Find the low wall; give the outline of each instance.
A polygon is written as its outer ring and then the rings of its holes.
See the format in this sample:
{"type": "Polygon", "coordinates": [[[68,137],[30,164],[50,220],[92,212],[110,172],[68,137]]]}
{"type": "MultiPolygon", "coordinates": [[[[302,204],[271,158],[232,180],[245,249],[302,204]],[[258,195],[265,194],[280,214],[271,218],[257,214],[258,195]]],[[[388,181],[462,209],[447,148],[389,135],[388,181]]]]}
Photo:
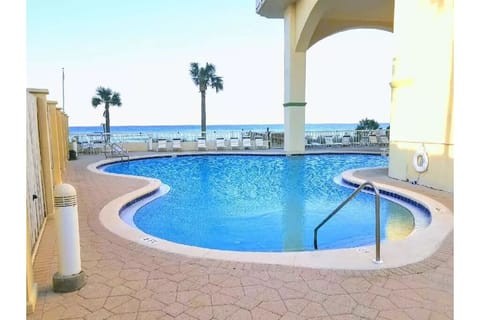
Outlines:
{"type": "MultiPolygon", "coordinates": [[[[151,142],[151,150],[149,150],[149,142],[125,142],[121,144],[127,151],[131,152],[135,152],[158,151],[158,142],[151,142]]],[[[181,151],[194,151],[198,150],[196,141],[181,141],[181,151]]],[[[216,150],[216,140],[206,140],[207,150],[216,150]]],[[[173,151],[173,141],[167,141],[167,151],[173,151]]],[[[231,149],[230,140],[226,139],[225,142],[225,149],[231,149]]],[[[254,140],[252,138],[251,143],[251,149],[257,149],[257,147],[254,140]]],[[[263,148],[269,144],[265,139],[263,142],[263,148]]],[[[240,142],[239,140],[240,148],[243,149],[241,140],[240,142]]],[[[72,149],[72,145],[70,143],[70,149],[72,149]]],[[[95,152],[100,152],[97,148],[95,152]]],[[[160,151],[165,151],[164,149],[160,151]]]]}

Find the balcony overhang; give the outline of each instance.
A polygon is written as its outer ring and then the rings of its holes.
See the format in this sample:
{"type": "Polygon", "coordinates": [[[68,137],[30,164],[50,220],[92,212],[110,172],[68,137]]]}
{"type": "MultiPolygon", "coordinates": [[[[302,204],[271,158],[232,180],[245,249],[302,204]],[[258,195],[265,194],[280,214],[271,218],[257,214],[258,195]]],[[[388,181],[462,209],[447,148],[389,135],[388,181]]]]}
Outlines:
{"type": "Polygon", "coordinates": [[[295,20],[296,36],[296,42],[294,46],[298,51],[305,51],[317,42],[333,34],[351,29],[368,28],[378,29],[393,32],[394,8],[394,0],[281,0],[257,0],[256,5],[257,14],[261,15],[268,18],[284,18],[285,10],[291,5],[296,3],[296,16],[295,20]]]}
{"type": "Polygon", "coordinates": [[[256,0],[256,12],[260,15],[269,18],[283,18],[285,9],[291,4],[298,0],[256,0]]]}

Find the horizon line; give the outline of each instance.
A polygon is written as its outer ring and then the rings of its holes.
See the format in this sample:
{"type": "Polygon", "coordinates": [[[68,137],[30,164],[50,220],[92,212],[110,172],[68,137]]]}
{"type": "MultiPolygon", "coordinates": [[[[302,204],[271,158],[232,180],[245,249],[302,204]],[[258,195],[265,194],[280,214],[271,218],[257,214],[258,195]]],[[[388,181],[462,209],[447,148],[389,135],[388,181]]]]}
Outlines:
{"type": "MultiPolygon", "coordinates": [[[[143,126],[141,127],[157,126],[168,127],[189,126],[196,126],[200,127],[200,124],[149,124],[151,125],[145,124],[129,124],[127,125],[111,125],[111,127],[138,127],[143,126]]],[[[249,126],[254,125],[252,126],[271,125],[279,125],[284,126],[284,123],[240,123],[238,124],[207,124],[207,127],[212,126],[249,126]]],[[[358,122],[325,122],[323,123],[305,123],[305,125],[321,125],[342,124],[358,124],[358,122]]],[[[69,125],[69,127],[100,127],[103,125],[69,125]]],[[[377,121],[380,125],[383,124],[390,124],[389,122],[385,122],[377,121]]]]}

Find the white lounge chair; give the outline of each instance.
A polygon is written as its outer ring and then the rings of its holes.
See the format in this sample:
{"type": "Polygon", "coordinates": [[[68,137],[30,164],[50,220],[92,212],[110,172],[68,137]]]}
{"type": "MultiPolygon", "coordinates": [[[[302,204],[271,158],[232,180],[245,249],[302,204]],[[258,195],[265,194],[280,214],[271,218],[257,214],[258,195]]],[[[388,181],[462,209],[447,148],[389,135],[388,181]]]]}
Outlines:
{"type": "Polygon", "coordinates": [[[243,137],[242,140],[242,145],[245,150],[247,148],[250,149],[252,148],[251,141],[249,137],[243,137]]]}
{"type": "Polygon", "coordinates": [[[331,136],[325,136],[325,144],[328,148],[328,146],[333,146],[334,142],[333,144],[333,137],[331,136]]]}
{"type": "Polygon", "coordinates": [[[378,140],[376,135],[369,135],[369,145],[376,145],[378,144],[378,140]]]}
{"type": "Polygon", "coordinates": [[[87,140],[78,143],[79,152],[84,153],[92,153],[93,151],[93,143],[90,142],[88,138],[85,139],[87,140]]]}
{"type": "Polygon", "coordinates": [[[240,149],[239,140],[239,139],[235,137],[230,139],[230,146],[233,151],[234,147],[236,149],[240,149]]]}
{"type": "Polygon", "coordinates": [[[351,137],[347,135],[346,135],[342,137],[342,146],[349,146],[353,143],[351,141],[351,137]]]}
{"type": "Polygon", "coordinates": [[[319,138],[314,138],[311,136],[306,136],[305,139],[305,147],[306,149],[317,148],[321,146],[321,143],[318,142],[322,140],[319,138]]]}
{"type": "Polygon", "coordinates": [[[379,136],[379,144],[383,146],[388,146],[389,144],[389,140],[388,136],[384,135],[380,135],[382,136],[379,136]]]}
{"type": "Polygon", "coordinates": [[[197,141],[197,150],[207,150],[206,139],[204,138],[198,138],[197,141]]]}
{"type": "Polygon", "coordinates": [[[305,149],[313,148],[312,147],[312,145],[310,141],[312,139],[309,137],[305,137],[304,141],[305,149]]]}
{"type": "Polygon", "coordinates": [[[157,150],[158,151],[167,151],[167,140],[165,139],[158,139],[157,150]]]}
{"type": "Polygon", "coordinates": [[[104,152],[105,147],[105,143],[97,140],[98,141],[94,141],[92,146],[93,152],[95,154],[104,152]]]}
{"type": "Polygon", "coordinates": [[[259,149],[266,148],[266,144],[265,146],[264,141],[262,137],[256,137],[255,140],[255,145],[256,149],[259,149]]]}
{"type": "Polygon", "coordinates": [[[216,150],[222,149],[226,149],[225,142],[225,140],[222,136],[222,138],[216,138],[216,150]]]}
{"type": "Polygon", "coordinates": [[[173,140],[172,138],[172,149],[175,151],[180,151],[182,148],[181,141],[182,140],[178,138],[174,138],[173,140]]]}

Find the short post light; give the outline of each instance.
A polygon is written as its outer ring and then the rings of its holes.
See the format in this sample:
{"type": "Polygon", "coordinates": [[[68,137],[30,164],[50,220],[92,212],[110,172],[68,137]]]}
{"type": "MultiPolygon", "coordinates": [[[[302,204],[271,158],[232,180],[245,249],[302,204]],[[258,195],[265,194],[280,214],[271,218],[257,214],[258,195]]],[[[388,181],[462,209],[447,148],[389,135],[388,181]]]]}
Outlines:
{"type": "Polygon", "coordinates": [[[72,150],[75,151],[75,154],[79,153],[78,152],[78,146],[77,139],[75,136],[72,140],[72,150]]]}
{"type": "Polygon", "coordinates": [[[53,277],[53,288],[55,292],[69,292],[77,290],[83,287],[86,283],[85,273],[81,270],[80,247],[79,230],[77,206],[77,197],[75,188],[68,184],[57,184],[54,189],[54,195],[55,215],[57,234],[58,262],[58,270],[53,277]]]}

